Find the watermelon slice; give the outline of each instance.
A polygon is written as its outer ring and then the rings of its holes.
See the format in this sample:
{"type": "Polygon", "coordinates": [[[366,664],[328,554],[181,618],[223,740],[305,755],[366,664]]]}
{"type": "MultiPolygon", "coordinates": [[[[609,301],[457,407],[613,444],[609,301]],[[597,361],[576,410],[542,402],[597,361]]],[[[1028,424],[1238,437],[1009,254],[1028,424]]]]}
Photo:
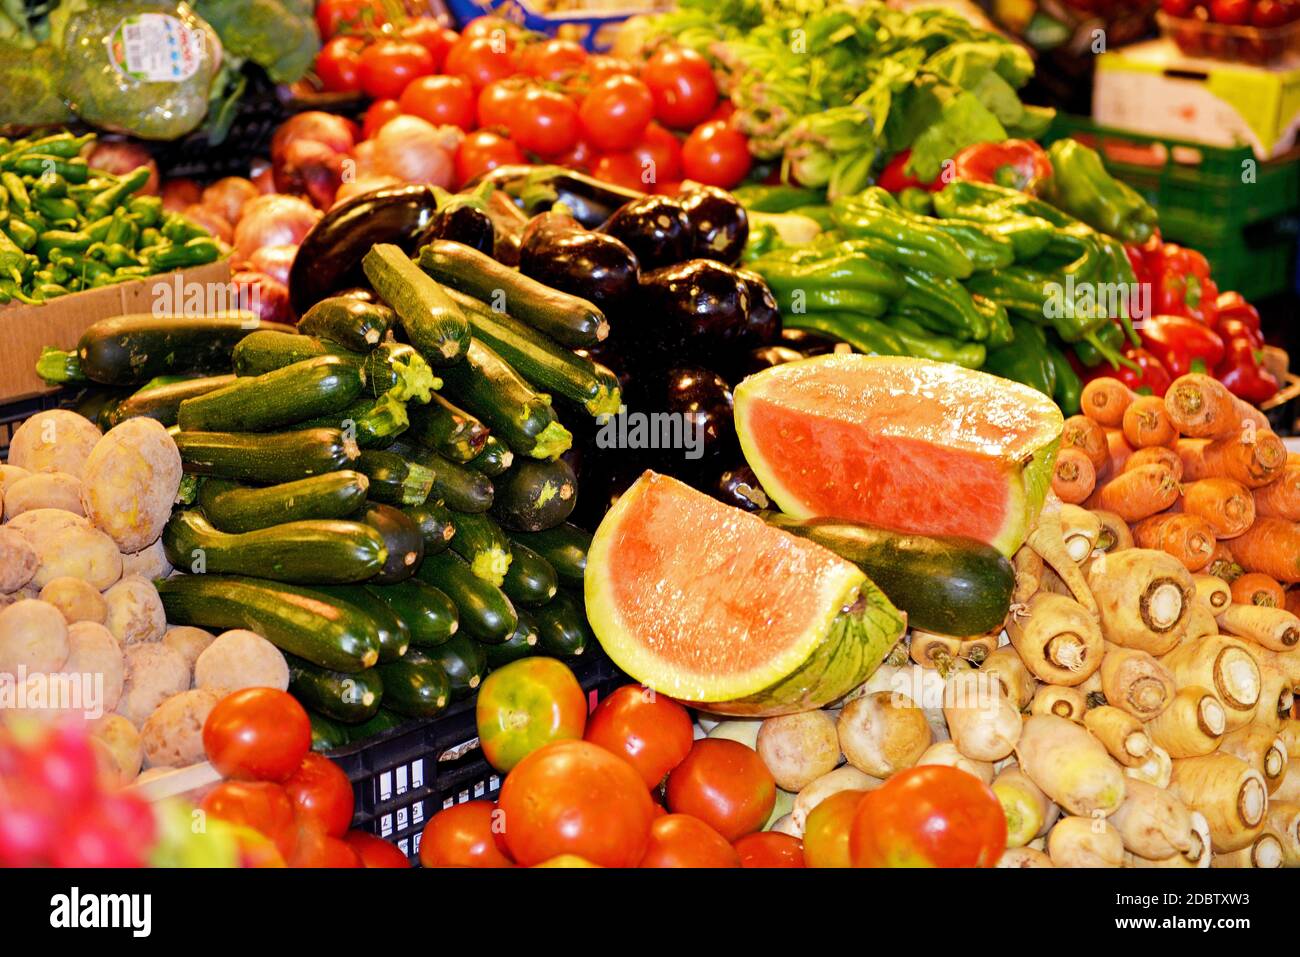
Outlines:
{"type": "Polygon", "coordinates": [[[968,536],[990,544],[1010,557],[1023,542],[1044,502],[1063,427],[1062,413],[1050,399],[1025,385],[949,364],[911,358],[839,354],[823,356],[773,367],[744,380],[734,391],[736,427],[744,455],[765,490],[783,511],[798,518],[835,517],[921,534],[968,536]]]}
{"type": "Polygon", "coordinates": [[[858,568],[821,546],[772,527],[754,515],[726,505],[667,476],[646,471],[618,501],[600,524],[589,549],[585,585],[587,611],[595,634],[613,661],[630,676],[659,692],[723,715],[767,716],[816,709],[842,696],[867,679],[902,635],[905,618],[858,568]]]}

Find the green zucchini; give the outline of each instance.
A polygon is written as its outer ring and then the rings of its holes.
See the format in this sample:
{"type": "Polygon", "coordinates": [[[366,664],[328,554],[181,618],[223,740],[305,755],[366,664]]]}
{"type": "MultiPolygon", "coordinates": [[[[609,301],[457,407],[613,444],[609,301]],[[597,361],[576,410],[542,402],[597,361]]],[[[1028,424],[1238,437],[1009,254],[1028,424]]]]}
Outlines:
{"type": "Polygon", "coordinates": [[[364,362],[366,353],[351,350],[337,343],[326,341],[315,336],[275,331],[257,331],[245,338],[233,349],[232,358],[234,372],[241,377],[256,377],[306,360],[332,355],[349,360],[358,367],[364,362]]]}
{"type": "Polygon", "coordinates": [[[487,646],[464,635],[458,635],[440,646],[418,653],[439,664],[449,680],[452,700],[458,701],[470,696],[475,692],[486,675],[488,667],[486,650],[487,646]]]}
{"type": "Polygon", "coordinates": [[[464,314],[439,285],[419,268],[399,247],[391,244],[376,244],[366,254],[362,263],[365,274],[376,291],[395,311],[408,341],[434,366],[445,366],[461,363],[471,345],[471,329],[464,314]]]}
{"type": "Polygon", "coordinates": [[[474,459],[483,449],[489,437],[489,430],[478,419],[451,403],[440,395],[434,395],[427,405],[409,410],[409,415],[411,422],[409,438],[455,462],[466,463],[474,459]]]}
{"type": "Polygon", "coordinates": [[[460,513],[454,517],[456,532],[451,541],[451,549],[467,561],[476,576],[500,588],[511,563],[511,545],[505,534],[497,523],[485,513],[471,514],[460,513]]]}
{"type": "Polygon", "coordinates": [[[177,432],[173,435],[185,472],[271,485],[350,468],[360,453],[355,441],[336,429],[310,429],[280,433],[258,434],[219,432],[177,432]]]}
{"type": "Polygon", "coordinates": [[[411,578],[424,556],[424,541],[422,531],[411,518],[396,508],[380,503],[367,503],[356,516],[357,520],[373,528],[383,537],[387,552],[387,558],[381,570],[368,581],[374,584],[391,584],[411,578]]]}
{"type": "Polygon", "coordinates": [[[517,463],[504,475],[494,481],[495,492],[492,512],[505,528],[522,532],[538,532],[564,523],[572,512],[577,502],[577,479],[570,465],[562,459],[549,462],[526,459],[517,463]]]}
{"type": "Polygon", "coordinates": [[[514,453],[502,442],[495,436],[489,434],[486,442],[481,452],[472,460],[468,464],[469,468],[493,478],[502,474],[510,468],[514,459],[514,453]]]}
{"type": "Polygon", "coordinates": [[[340,410],[359,397],[363,386],[361,373],[355,365],[337,356],[323,356],[299,362],[255,377],[242,377],[215,391],[183,401],[179,408],[178,423],[183,431],[258,431],[278,428],[340,410]]]}
{"type": "Polygon", "coordinates": [[[434,554],[446,550],[455,534],[455,526],[451,511],[442,503],[431,499],[420,505],[403,507],[401,510],[412,520],[420,531],[423,539],[425,554],[434,554]]]}
{"type": "Polygon", "coordinates": [[[485,650],[489,667],[494,670],[512,661],[538,653],[538,644],[539,640],[537,626],[531,615],[525,609],[518,609],[518,624],[515,630],[505,642],[493,645],[487,644],[482,646],[485,650]]]}
{"type": "Polygon", "coordinates": [[[366,450],[361,452],[356,461],[355,468],[368,476],[370,482],[369,499],[395,505],[416,505],[425,502],[434,486],[435,472],[423,465],[408,461],[400,455],[388,451],[366,450]]]}
{"type": "Polygon", "coordinates": [[[388,731],[409,724],[411,719],[392,711],[381,707],[373,717],[368,720],[356,725],[346,727],[349,743],[356,743],[376,737],[388,731]]]}
{"type": "Polygon", "coordinates": [[[493,482],[487,476],[468,467],[451,461],[435,452],[399,439],[388,449],[431,470],[433,475],[430,499],[442,502],[455,511],[465,513],[475,513],[486,512],[492,505],[494,494],[493,482]]]}
{"type": "Polygon", "coordinates": [[[435,716],[446,708],[451,700],[451,688],[448,676],[438,663],[416,652],[409,652],[403,659],[376,666],[375,670],[383,681],[385,707],[398,714],[410,717],[427,718],[435,716]]]}
{"type": "Polygon", "coordinates": [[[365,395],[341,410],[297,423],[298,428],[336,428],[353,438],[361,449],[385,447],[405,431],[409,423],[407,406],[390,392],[376,399],[365,395]]]}
{"type": "Polygon", "coordinates": [[[434,374],[428,363],[420,353],[407,343],[386,342],[380,344],[366,356],[363,365],[365,389],[369,395],[376,397],[389,394],[400,400],[428,403],[442,386],[442,380],[434,374]]]}
{"type": "Polygon", "coordinates": [[[770,524],[818,543],[859,566],[898,608],[906,612],[910,626],[956,637],[982,634],[1001,627],[1009,607],[1014,586],[1014,573],[1010,562],[993,547],[965,537],[915,535],[834,519],[817,519],[802,521],[777,513],[763,513],[770,524]]]}
{"type": "Polygon", "coordinates": [[[587,555],[591,541],[591,535],[582,529],[570,523],[566,523],[553,528],[533,533],[521,532],[512,532],[509,537],[514,541],[522,544],[536,552],[550,563],[562,584],[581,587],[584,579],[587,555]]]}
{"type": "Polygon", "coordinates": [[[554,597],[558,589],[558,577],[554,568],[539,554],[518,542],[511,542],[512,560],[506,573],[502,589],[514,604],[529,607],[535,607],[546,604],[554,597]]]}
{"type": "Polygon", "coordinates": [[[399,400],[429,401],[432,391],[441,387],[441,380],[436,377],[425,359],[409,345],[393,342],[384,342],[365,352],[353,351],[336,342],[311,336],[270,331],[251,334],[235,347],[232,357],[236,373],[242,377],[261,376],[296,363],[326,356],[335,356],[356,367],[363,382],[363,393],[374,398],[393,392],[399,400]]]}
{"type": "Polygon", "coordinates": [[[459,613],[451,598],[437,588],[419,579],[413,579],[390,585],[366,585],[367,590],[383,601],[408,628],[412,645],[426,647],[439,645],[448,640],[459,630],[459,613]]]}
{"type": "Polygon", "coordinates": [[[142,417],[153,418],[166,426],[176,425],[180,404],[187,399],[207,394],[233,382],[236,377],[232,374],[185,379],[170,384],[144,388],[117,402],[105,415],[105,423],[110,429],[128,418],[142,417]]]}
{"type": "Polygon", "coordinates": [[[368,351],[382,342],[396,323],[396,315],[388,306],[377,302],[369,302],[342,296],[323,299],[310,308],[298,322],[298,332],[337,342],[347,348],[360,352],[368,351]]]}
{"type": "Polygon", "coordinates": [[[558,657],[574,657],[582,655],[590,644],[595,644],[582,603],[561,591],[550,603],[532,611],[538,632],[538,645],[543,653],[558,657]]]}
{"type": "Polygon", "coordinates": [[[303,705],[337,721],[353,725],[368,720],[378,711],[383,693],[382,680],[373,668],[359,673],[345,673],[322,668],[290,654],[286,658],[290,676],[289,691],[303,705]]]}
{"type": "Polygon", "coordinates": [[[464,361],[444,371],[444,391],[449,398],[466,408],[489,426],[492,431],[514,451],[534,458],[553,459],[567,451],[572,442],[572,435],[556,418],[548,395],[536,391],[497,353],[477,339],[471,343],[464,361]]]}
{"type": "Polygon", "coordinates": [[[197,503],[214,527],[227,533],[242,533],[283,523],[311,519],[339,519],[353,514],[365,500],[369,484],[367,476],[352,470],[344,470],[261,488],[255,488],[222,478],[207,478],[200,483],[197,503]]]}
{"type": "Polygon", "coordinates": [[[344,746],[349,743],[348,730],[346,726],[308,708],[307,711],[311,728],[311,750],[318,753],[324,753],[344,746]]]}
{"type": "Polygon", "coordinates": [[[321,586],[312,586],[312,591],[326,596],[336,602],[343,602],[366,614],[375,625],[379,643],[379,663],[401,658],[411,644],[411,632],[408,626],[389,605],[362,585],[321,586]]]}
{"type": "Polygon", "coordinates": [[[356,674],[377,662],[379,641],[373,621],[349,603],[331,602],[315,591],[254,578],[210,575],[179,575],[155,582],[169,623],[219,629],[244,628],[256,631],[283,651],[305,659],[321,667],[356,674]]]}
{"type": "Polygon", "coordinates": [[[444,240],[436,240],[420,249],[419,266],[445,285],[483,301],[504,294],[510,312],[529,326],[563,345],[575,348],[592,346],[605,339],[609,332],[609,324],[601,310],[589,301],[552,288],[498,262],[489,256],[461,243],[444,240]]]}
{"type": "Polygon", "coordinates": [[[171,565],[194,574],[234,574],[298,584],[339,584],[356,582],[371,578],[383,568],[388,553],[384,537],[372,527],[358,522],[342,520],[302,520],[237,534],[219,531],[197,510],[176,511],[166,525],[161,539],[171,565]]]}
{"type": "Polygon", "coordinates": [[[463,630],[473,638],[489,643],[500,643],[508,639],[517,625],[517,615],[511,602],[499,588],[477,577],[466,562],[453,552],[448,551],[437,555],[426,556],[417,573],[419,578],[444,592],[456,605],[463,630]]]}

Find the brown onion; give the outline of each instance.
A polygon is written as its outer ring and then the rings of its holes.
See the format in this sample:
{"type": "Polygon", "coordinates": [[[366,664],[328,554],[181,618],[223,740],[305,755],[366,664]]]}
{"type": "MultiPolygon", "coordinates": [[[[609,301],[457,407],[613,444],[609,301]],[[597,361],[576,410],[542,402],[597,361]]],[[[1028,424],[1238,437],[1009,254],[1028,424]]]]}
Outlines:
{"type": "Polygon", "coordinates": [[[232,225],[238,223],[244,204],[260,195],[258,188],[251,180],[240,177],[225,177],[215,182],[204,189],[201,202],[205,206],[213,210],[232,225]]]}
{"type": "Polygon", "coordinates": [[[295,243],[261,247],[249,257],[248,263],[252,270],[262,273],[282,283],[287,284],[290,271],[299,247],[295,243]]]}
{"type": "Polygon", "coordinates": [[[357,138],[355,126],[343,117],[320,111],[307,111],[290,117],[276,130],[271,142],[271,153],[273,160],[279,158],[293,141],[302,139],[321,143],[340,153],[347,153],[354,147],[357,138]]]}
{"type": "Polygon", "coordinates": [[[245,204],[240,222],[235,230],[234,239],[236,250],[241,259],[246,260],[263,247],[299,243],[322,214],[309,203],[297,197],[272,194],[259,197],[245,204]]]}
{"type": "Polygon", "coordinates": [[[232,225],[218,212],[209,207],[199,204],[191,204],[181,211],[185,216],[202,226],[223,242],[228,243],[232,241],[234,233],[232,225]]]}
{"type": "Polygon", "coordinates": [[[162,185],[161,192],[164,209],[171,211],[182,211],[188,206],[200,203],[202,199],[202,189],[196,181],[186,178],[167,179],[162,185]]]}

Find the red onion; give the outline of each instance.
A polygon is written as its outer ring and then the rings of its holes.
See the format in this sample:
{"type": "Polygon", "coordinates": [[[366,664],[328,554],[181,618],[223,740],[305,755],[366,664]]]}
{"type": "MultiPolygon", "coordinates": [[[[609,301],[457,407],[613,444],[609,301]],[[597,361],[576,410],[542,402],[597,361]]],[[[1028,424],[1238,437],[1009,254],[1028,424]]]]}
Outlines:
{"type": "Polygon", "coordinates": [[[355,144],[356,139],[355,126],[341,116],[320,111],[308,111],[291,116],[276,130],[271,143],[271,154],[273,159],[279,158],[292,142],[301,139],[322,143],[339,153],[349,152],[355,144]]]}
{"type": "Polygon", "coordinates": [[[202,196],[202,204],[213,210],[232,225],[238,223],[244,204],[261,193],[251,180],[240,177],[226,177],[215,182],[204,189],[202,196]]]}
{"type": "Polygon", "coordinates": [[[257,158],[250,165],[250,173],[249,177],[261,194],[270,194],[275,192],[273,176],[273,166],[270,160],[266,158],[257,158]]]}
{"type": "Polygon", "coordinates": [[[323,214],[301,198],[272,194],[259,197],[245,204],[242,217],[235,231],[234,242],[238,255],[246,260],[263,247],[298,243],[323,214]]]}
{"type": "Polygon", "coordinates": [[[290,271],[299,247],[295,243],[263,247],[255,251],[249,258],[248,263],[252,270],[263,273],[279,282],[287,284],[290,271]]]}
{"type": "Polygon", "coordinates": [[[233,275],[231,281],[236,293],[236,300],[242,306],[246,304],[264,321],[293,323],[293,319],[287,286],[283,283],[263,273],[254,271],[241,271],[233,275]]]}
{"type": "Polygon", "coordinates": [[[218,212],[210,207],[199,204],[192,204],[182,209],[183,214],[205,228],[223,242],[228,243],[232,241],[234,233],[233,228],[229,221],[218,212]]]}
{"type": "Polygon", "coordinates": [[[157,195],[159,190],[159,174],[157,166],[148,150],[140,144],[127,141],[100,139],[87,157],[88,166],[121,176],[131,172],[141,166],[148,166],[151,172],[146,184],[134,195],[157,195]]]}
{"type": "Polygon", "coordinates": [[[274,179],[277,189],[282,193],[307,196],[317,208],[328,208],[334,201],[335,194],[343,181],[345,166],[352,162],[345,154],[337,152],[323,143],[307,140],[294,140],[277,156],[274,166],[274,179]]]}
{"type": "Polygon", "coordinates": [[[164,209],[171,211],[182,211],[188,206],[202,202],[202,190],[198,183],[191,179],[185,178],[168,179],[162,184],[161,193],[164,209]]]}
{"type": "Polygon", "coordinates": [[[415,116],[399,116],[385,124],[375,138],[375,160],[378,171],[413,184],[430,184],[445,187],[451,186],[453,171],[451,155],[458,141],[455,135],[415,116]]]}

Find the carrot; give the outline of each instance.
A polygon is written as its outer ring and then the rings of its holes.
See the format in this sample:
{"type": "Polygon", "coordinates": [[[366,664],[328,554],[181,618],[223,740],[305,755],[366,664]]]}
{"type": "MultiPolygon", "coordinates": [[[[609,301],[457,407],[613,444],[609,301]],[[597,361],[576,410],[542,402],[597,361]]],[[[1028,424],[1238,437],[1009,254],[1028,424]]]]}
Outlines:
{"type": "Polygon", "coordinates": [[[1060,448],[1077,448],[1087,455],[1095,470],[1099,470],[1108,462],[1110,457],[1106,435],[1103,429],[1095,422],[1083,415],[1075,415],[1065,419],[1060,448]]]}
{"type": "Polygon", "coordinates": [[[1136,522],[1162,511],[1171,506],[1178,498],[1178,485],[1169,469],[1154,464],[1121,473],[1094,492],[1087,504],[1088,509],[1097,508],[1116,513],[1126,521],[1136,522]]]}
{"type": "Polygon", "coordinates": [[[1135,393],[1119,380],[1109,377],[1103,377],[1089,381],[1082,390],[1080,402],[1083,413],[1099,425],[1109,428],[1120,428],[1125,408],[1136,398],[1135,393]]]}
{"type": "Polygon", "coordinates": [[[1245,532],[1255,520],[1256,513],[1254,501],[1251,491],[1240,483],[1226,478],[1207,478],[1184,485],[1182,507],[1186,513],[1197,516],[1207,522],[1217,538],[1233,538],[1245,532]]]}
{"type": "Polygon", "coordinates": [[[1281,585],[1274,579],[1267,575],[1256,572],[1251,572],[1238,577],[1231,585],[1232,601],[1238,604],[1280,608],[1286,608],[1286,595],[1281,585]]]}
{"type": "Polygon", "coordinates": [[[1287,455],[1285,445],[1273,432],[1251,430],[1245,433],[1215,440],[1195,439],[1179,439],[1175,448],[1183,462],[1185,480],[1192,481],[1217,477],[1230,478],[1250,488],[1260,488],[1277,479],[1285,468],[1287,455]]]}
{"type": "Polygon", "coordinates": [[[1227,543],[1220,539],[1216,545],[1210,562],[1205,570],[1209,574],[1213,575],[1229,583],[1241,575],[1244,571],[1236,560],[1227,543]]]}
{"type": "Polygon", "coordinates": [[[1290,457],[1279,478],[1260,488],[1255,493],[1256,510],[1259,515],[1279,517],[1293,521],[1300,521],[1300,463],[1291,463],[1290,457]]]}
{"type": "Polygon", "coordinates": [[[1221,383],[1207,374],[1190,373],[1177,378],[1166,391],[1163,404],[1172,422],[1179,432],[1186,436],[1216,438],[1236,434],[1241,430],[1242,412],[1231,392],[1221,383]]]}
{"type": "Polygon", "coordinates": [[[1293,587],[1286,590],[1284,606],[1286,609],[1294,614],[1300,615],[1300,588],[1293,587]]]}
{"type": "Polygon", "coordinates": [[[1183,464],[1181,459],[1173,449],[1167,446],[1161,445],[1138,449],[1129,456],[1123,467],[1126,470],[1152,464],[1164,465],[1172,469],[1176,481],[1181,481],[1183,474],[1183,464]]]}
{"type": "Polygon", "coordinates": [[[1109,455],[1109,464],[1098,473],[1099,477],[1108,476],[1114,477],[1124,471],[1128,460],[1132,456],[1133,450],[1126,441],[1121,430],[1117,429],[1105,429],[1109,455]]]}
{"type": "Polygon", "coordinates": [[[1232,541],[1232,553],[1240,565],[1246,570],[1266,574],[1280,582],[1288,584],[1300,583],[1300,524],[1276,517],[1261,517],[1256,520],[1249,530],[1232,541]]]}
{"type": "Polygon", "coordinates": [[[1061,448],[1055,465],[1052,482],[1052,489],[1063,502],[1077,504],[1085,501],[1094,489],[1096,481],[1096,473],[1092,462],[1083,451],[1075,447],[1061,448]]]}
{"type": "Polygon", "coordinates": [[[1153,446],[1170,445],[1177,437],[1177,432],[1161,398],[1154,396],[1141,396],[1134,400],[1125,411],[1122,423],[1122,430],[1128,444],[1136,449],[1153,446]]]}
{"type": "Polygon", "coordinates": [[[1193,515],[1179,514],[1161,514],[1144,519],[1133,528],[1136,545],[1140,548],[1161,550],[1174,557],[1190,571],[1196,572],[1208,565],[1213,554],[1215,539],[1213,531],[1207,522],[1193,515]]]}

